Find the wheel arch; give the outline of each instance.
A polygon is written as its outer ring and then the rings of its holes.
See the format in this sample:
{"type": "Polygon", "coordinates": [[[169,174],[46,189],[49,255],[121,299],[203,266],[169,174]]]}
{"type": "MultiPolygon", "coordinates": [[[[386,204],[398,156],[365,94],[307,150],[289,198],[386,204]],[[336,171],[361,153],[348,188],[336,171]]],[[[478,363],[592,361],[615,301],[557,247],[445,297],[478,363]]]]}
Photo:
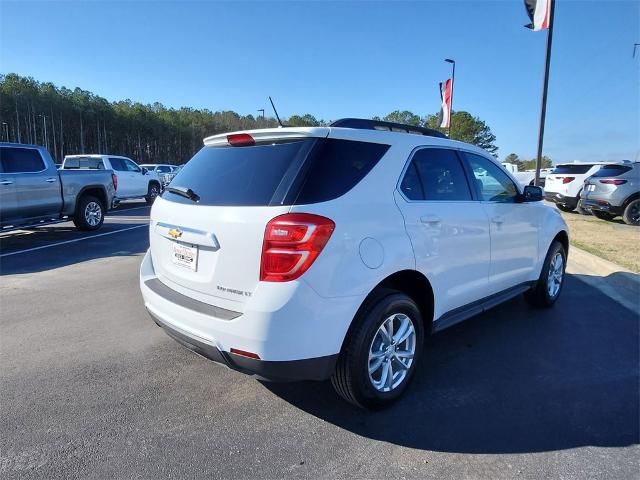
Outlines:
{"type": "Polygon", "coordinates": [[[627,197],[622,204],[621,208],[624,211],[628,205],[630,203],[635,200],[636,200],[640,199],[640,192],[635,192],[635,193],[627,197]]]}
{"type": "Polygon", "coordinates": [[[390,291],[398,291],[407,295],[415,301],[419,308],[423,318],[425,335],[431,334],[433,330],[434,304],[434,296],[431,284],[425,275],[415,270],[406,269],[401,270],[389,275],[377,284],[369,293],[365,298],[357,310],[343,340],[342,349],[348,340],[355,325],[355,321],[359,316],[372,307],[376,302],[389,295],[390,291]]]}
{"type": "Polygon", "coordinates": [[[89,185],[83,187],[76,196],[74,208],[74,213],[76,212],[80,201],[83,196],[87,195],[91,195],[96,197],[102,204],[105,213],[109,208],[106,190],[103,185],[89,185]]]}

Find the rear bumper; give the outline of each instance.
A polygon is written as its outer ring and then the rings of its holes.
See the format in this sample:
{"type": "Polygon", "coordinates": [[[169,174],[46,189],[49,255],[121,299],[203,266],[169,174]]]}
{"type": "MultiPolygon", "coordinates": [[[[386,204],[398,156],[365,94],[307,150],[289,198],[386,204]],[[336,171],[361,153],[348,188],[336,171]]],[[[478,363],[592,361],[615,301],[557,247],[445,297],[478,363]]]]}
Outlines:
{"type": "Polygon", "coordinates": [[[170,288],[159,280],[154,271],[151,256],[148,251],[143,260],[140,271],[140,286],[146,309],[155,322],[169,335],[183,345],[204,357],[238,371],[264,379],[277,381],[326,380],[332,375],[345,335],[362,298],[344,297],[327,299],[319,296],[302,281],[298,285],[268,284],[259,286],[245,305],[233,310],[226,309],[203,302],[170,288]],[[231,353],[232,348],[258,355],[258,359],[231,353]],[[283,290],[288,289],[283,302],[274,304],[274,300],[283,290]]]}
{"type": "Polygon", "coordinates": [[[590,210],[594,210],[601,211],[609,213],[616,215],[622,215],[623,211],[623,208],[618,206],[614,206],[605,201],[601,200],[586,199],[582,199],[580,202],[580,206],[585,209],[590,210]]]}
{"type": "Polygon", "coordinates": [[[550,192],[545,192],[545,200],[555,203],[563,205],[574,208],[578,205],[578,197],[571,197],[562,195],[562,194],[550,192]]]}
{"type": "Polygon", "coordinates": [[[148,310],[152,319],[173,339],[190,350],[210,360],[240,372],[263,380],[276,381],[327,380],[334,371],[338,355],[334,355],[322,357],[288,361],[264,361],[222,351],[215,346],[208,344],[202,339],[197,338],[160,319],[148,310]]]}

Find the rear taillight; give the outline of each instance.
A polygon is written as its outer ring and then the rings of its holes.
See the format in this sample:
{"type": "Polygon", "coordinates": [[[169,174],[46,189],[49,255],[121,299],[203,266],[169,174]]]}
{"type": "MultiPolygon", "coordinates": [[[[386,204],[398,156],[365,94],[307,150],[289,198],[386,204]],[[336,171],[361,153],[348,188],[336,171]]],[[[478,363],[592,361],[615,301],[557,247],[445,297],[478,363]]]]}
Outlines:
{"type": "Polygon", "coordinates": [[[281,282],[293,280],[299,277],[306,272],[318,256],[330,238],[336,225],[332,220],[318,215],[302,213],[290,213],[273,218],[266,226],[262,252],[260,277],[260,281],[281,282]]]}
{"type": "Polygon", "coordinates": [[[598,181],[603,184],[617,185],[621,185],[627,182],[627,180],[617,179],[604,179],[598,181]]]}
{"type": "Polygon", "coordinates": [[[562,183],[565,184],[567,184],[571,182],[576,178],[574,177],[558,177],[562,179],[562,183]]]}
{"type": "Polygon", "coordinates": [[[117,191],[118,183],[118,179],[116,174],[114,173],[111,174],[112,178],[112,181],[114,188],[115,191],[117,191]]]}

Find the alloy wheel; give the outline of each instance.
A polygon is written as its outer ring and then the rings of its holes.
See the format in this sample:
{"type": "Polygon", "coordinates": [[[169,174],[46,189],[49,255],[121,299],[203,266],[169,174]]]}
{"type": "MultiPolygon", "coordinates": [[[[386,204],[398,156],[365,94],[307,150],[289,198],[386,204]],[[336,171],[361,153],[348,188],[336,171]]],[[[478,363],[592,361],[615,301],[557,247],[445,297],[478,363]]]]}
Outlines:
{"type": "Polygon", "coordinates": [[[375,389],[382,392],[390,392],[399,386],[405,379],[413,364],[416,351],[416,332],[411,318],[404,313],[397,313],[388,317],[380,326],[374,336],[369,350],[368,363],[369,380],[375,389]]]}
{"type": "Polygon", "coordinates": [[[88,225],[92,227],[97,226],[100,222],[102,218],[102,209],[100,205],[94,201],[90,201],[86,206],[84,212],[85,219],[88,225]]]}
{"type": "Polygon", "coordinates": [[[558,294],[563,280],[564,272],[564,259],[561,253],[557,252],[554,256],[549,266],[549,269],[547,283],[547,289],[548,293],[551,298],[555,298],[558,294]]]}

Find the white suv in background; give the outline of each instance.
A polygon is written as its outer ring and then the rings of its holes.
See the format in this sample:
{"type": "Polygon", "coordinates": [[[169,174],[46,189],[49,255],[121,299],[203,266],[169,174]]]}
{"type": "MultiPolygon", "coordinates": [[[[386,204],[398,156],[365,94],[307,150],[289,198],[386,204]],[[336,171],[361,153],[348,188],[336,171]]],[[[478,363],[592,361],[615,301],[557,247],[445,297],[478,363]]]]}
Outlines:
{"type": "Polygon", "coordinates": [[[611,164],[613,162],[596,162],[590,163],[574,162],[572,163],[560,164],[556,166],[552,172],[546,176],[544,188],[545,192],[545,200],[554,202],[559,209],[566,212],[572,211],[578,207],[585,180],[598,171],[602,166],[611,164]]]}
{"type": "Polygon", "coordinates": [[[544,205],[540,187],[520,186],[490,154],[474,146],[452,141],[431,130],[368,120],[345,119],[323,128],[278,128],[217,135],[205,139],[205,145],[184,167],[151,208],[150,247],[140,266],[140,286],[147,310],[158,325],[179,342],[203,356],[248,374],[271,380],[331,380],[338,393],[350,403],[369,408],[383,406],[403,393],[421,359],[424,336],[455,324],[522,293],[534,306],[553,306],[561,291],[568,250],[568,230],[558,211],[544,205]]]}
{"type": "Polygon", "coordinates": [[[152,204],[161,191],[161,184],[157,174],[149,172],[147,169],[138,165],[132,160],[126,157],[113,155],[99,155],[95,154],[83,155],[69,155],[65,156],[61,169],[96,169],[113,170],[116,175],[117,191],[116,189],[117,200],[134,199],[145,199],[147,203],[152,204]]]}

